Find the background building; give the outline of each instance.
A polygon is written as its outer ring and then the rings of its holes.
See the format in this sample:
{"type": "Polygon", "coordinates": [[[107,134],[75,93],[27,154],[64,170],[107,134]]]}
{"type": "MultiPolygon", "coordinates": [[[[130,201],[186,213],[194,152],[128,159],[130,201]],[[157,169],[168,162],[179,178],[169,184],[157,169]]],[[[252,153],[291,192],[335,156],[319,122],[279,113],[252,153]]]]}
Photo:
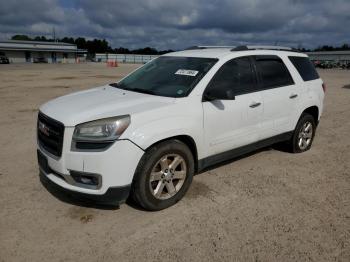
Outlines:
{"type": "Polygon", "coordinates": [[[80,60],[80,61],[85,60],[87,51],[85,50],[79,50],[76,45],[72,44],[65,43],[59,42],[47,42],[29,41],[10,40],[6,41],[0,41],[0,52],[9,58],[10,63],[39,62],[46,63],[74,63],[80,60]]]}
{"type": "MultiPolygon", "coordinates": [[[[159,56],[160,55],[151,55],[129,54],[123,54],[101,53],[96,53],[95,57],[95,61],[98,62],[116,61],[119,63],[145,63],[159,56]]],[[[312,61],[331,62],[343,62],[350,63],[350,51],[319,51],[317,52],[307,52],[307,53],[312,61]]]]}
{"type": "Polygon", "coordinates": [[[129,54],[120,54],[102,53],[97,53],[95,56],[95,61],[98,62],[116,61],[119,63],[145,63],[159,56],[160,55],[149,55],[129,54]]]}
{"type": "Polygon", "coordinates": [[[315,52],[307,52],[307,53],[312,61],[320,61],[339,62],[350,62],[350,51],[319,51],[315,52]]]}

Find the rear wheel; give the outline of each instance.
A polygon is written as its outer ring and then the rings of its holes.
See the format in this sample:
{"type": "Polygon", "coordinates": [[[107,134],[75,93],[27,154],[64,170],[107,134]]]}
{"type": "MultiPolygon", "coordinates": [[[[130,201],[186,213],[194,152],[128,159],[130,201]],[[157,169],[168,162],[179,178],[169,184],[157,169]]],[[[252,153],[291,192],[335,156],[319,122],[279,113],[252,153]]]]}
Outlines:
{"type": "Polygon", "coordinates": [[[299,153],[304,152],[310,149],[313,141],[316,129],[316,125],[315,120],[313,116],[309,114],[303,114],[299,120],[293,134],[292,138],[290,142],[290,148],[293,153],[299,153]]]}
{"type": "Polygon", "coordinates": [[[144,208],[148,210],[160,210],[168,207],[179,201],[185,194],[191,184],[194,172],[194,162],[192,154],[189,148],[183,143],[177,140],[168,140],[155,145],[148,149],[140,161],[136,171],[133,183],[132,194],[134,200],[144,208]]]}

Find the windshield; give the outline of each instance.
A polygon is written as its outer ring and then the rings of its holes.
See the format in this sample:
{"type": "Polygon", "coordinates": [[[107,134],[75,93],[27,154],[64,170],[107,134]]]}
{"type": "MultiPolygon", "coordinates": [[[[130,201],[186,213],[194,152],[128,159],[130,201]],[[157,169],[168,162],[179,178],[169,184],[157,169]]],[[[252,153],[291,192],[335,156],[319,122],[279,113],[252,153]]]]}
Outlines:
{"type": "Polygon", "coordinates": [[[161,96],[174,97],[183,97],[188,95],[194,87],[217,61],[217,59],[209,58],[177,57],[163,56],[153,60],[137,70],[116,84],[111,85],[122,89],[144,93],[161,96]]]}

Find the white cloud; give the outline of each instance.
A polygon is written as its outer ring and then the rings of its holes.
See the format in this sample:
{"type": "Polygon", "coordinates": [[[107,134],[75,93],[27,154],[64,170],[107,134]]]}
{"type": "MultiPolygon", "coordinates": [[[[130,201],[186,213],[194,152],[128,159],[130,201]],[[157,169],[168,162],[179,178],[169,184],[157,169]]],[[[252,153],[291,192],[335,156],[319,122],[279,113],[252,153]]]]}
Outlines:
{"type": "Polygon", "coordinates": [[[350,2],[346,0],[312,0],[308,1],[294,0],[185,0],[170,1],[154,0],[81,0],[25,0],[12,1],[0,0],[0,37],[6,38],[14,34],[50,35],[54,26],[59,37],[68,36],[81,36],[89,38],[107,38],[114,47],[121,46],[132,48],[150,46],[162,49],[171,48],[175,49],[197,44],[227,45],[252,43],[273,44],[277,41],[282,44],[295,45],[302,45],[308,47],[315,47],[322,44],[341,44],[345,40],[349,40],[350,34],[345,24],[350,24],[350,2]]]}

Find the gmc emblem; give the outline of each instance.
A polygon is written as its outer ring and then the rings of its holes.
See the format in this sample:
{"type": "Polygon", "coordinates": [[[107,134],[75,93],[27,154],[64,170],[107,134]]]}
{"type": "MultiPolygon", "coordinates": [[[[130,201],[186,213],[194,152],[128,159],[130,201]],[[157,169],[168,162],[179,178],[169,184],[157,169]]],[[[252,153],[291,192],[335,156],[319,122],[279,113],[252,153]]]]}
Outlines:
{"type": "Polygon", "coordinates": [[[43,123],[39,121],[38,124],[38,128],[40,131],[41,132],[47,136],[50,136],[50,132],[49,134],[50,129],[43,123]]]}

